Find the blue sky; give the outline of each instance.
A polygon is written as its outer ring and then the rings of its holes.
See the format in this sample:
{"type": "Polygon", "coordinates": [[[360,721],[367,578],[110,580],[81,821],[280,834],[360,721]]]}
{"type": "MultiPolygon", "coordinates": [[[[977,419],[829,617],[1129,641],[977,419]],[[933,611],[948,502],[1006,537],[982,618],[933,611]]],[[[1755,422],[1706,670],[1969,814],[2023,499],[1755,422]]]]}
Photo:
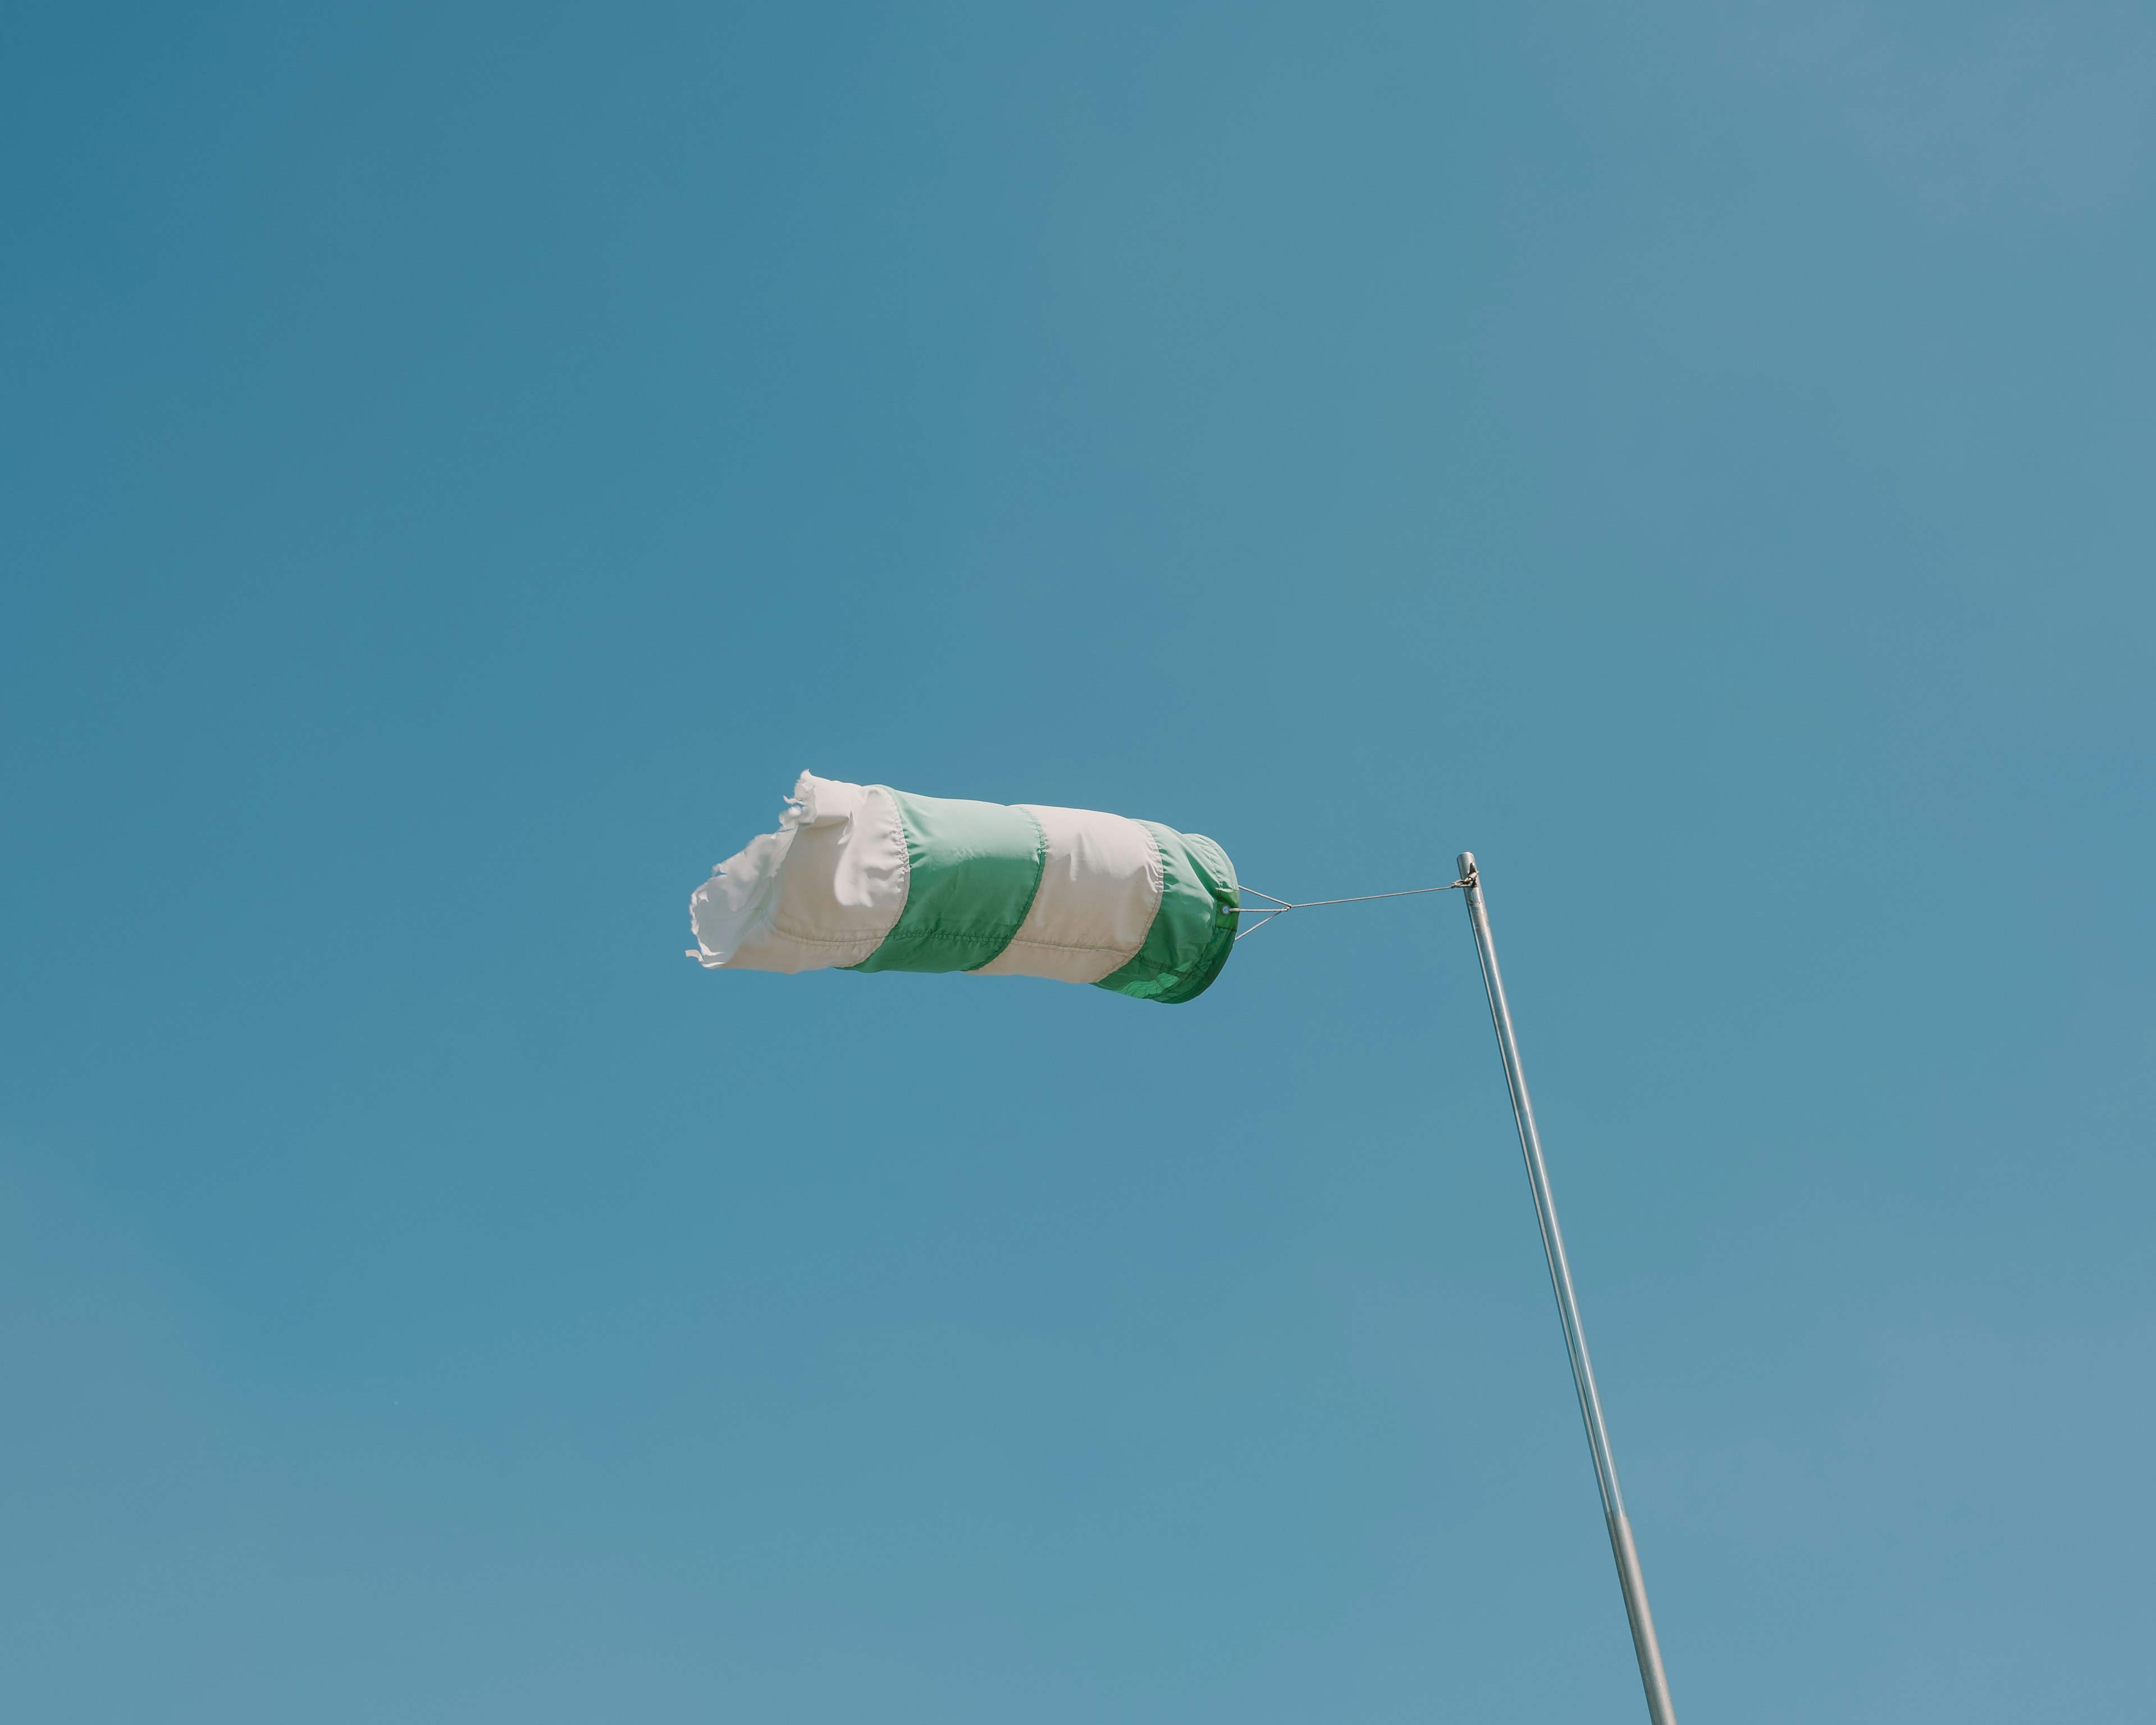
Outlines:
{"type": "Polygon", "coordinates": [[[0,1657],[13,1714],[41,1721],[1363,1722],[1638,1717],[1636,1681],[1464,919],[1450,897],[1319,912],[1270,930],[1187,1008],[1024,981],[705,974],[685,959],[686,895],[808,769],[929,793],[1108,808],[1215,836],[1255,886],[1306,897],[1430,884],[1479,853],[1682,1717],[1995,1722],[2146,1714],[2156,1430],[2150,894],[2156,19],[2118,5],[516,7],[18,6],[0,19],[0,783],[8,964],[0,1034],[0,1657]]]}

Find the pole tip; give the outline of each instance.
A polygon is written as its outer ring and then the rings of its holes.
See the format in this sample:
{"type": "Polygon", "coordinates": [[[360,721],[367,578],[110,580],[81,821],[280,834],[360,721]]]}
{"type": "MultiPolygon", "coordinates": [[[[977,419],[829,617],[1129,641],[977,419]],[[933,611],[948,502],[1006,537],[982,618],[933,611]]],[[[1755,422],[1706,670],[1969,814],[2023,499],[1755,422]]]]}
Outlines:
{"type": "Polygon", "coordinates": [[[1458,877],[1465,880],[1475,871],[1476,860],[1472,852],[1463,851],[1456,857],[1456,867],[1458,877]]]}

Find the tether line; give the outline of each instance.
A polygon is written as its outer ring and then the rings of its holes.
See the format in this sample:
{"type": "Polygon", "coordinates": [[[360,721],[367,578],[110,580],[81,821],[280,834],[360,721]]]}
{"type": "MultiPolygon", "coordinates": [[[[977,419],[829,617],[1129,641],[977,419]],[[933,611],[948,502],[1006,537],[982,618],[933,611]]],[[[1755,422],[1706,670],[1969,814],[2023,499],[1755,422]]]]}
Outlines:
{"type": "Polygon", "coordinates": [[[1294,909],[1322,907],[1354,902],[1363,902],[1463,889],[1472,884],[1470,878],[1463,878],[1445,886],[1312,901],[1288,901],[1253,888],[1243,887],[1240,890],[1270,901],[1265,905],[1237,907],[1231,914],[1252,914],[1263,919],[1241,930],[1234,938],[1237,941],[1260,930],[1277,916],[1294,909]]]}

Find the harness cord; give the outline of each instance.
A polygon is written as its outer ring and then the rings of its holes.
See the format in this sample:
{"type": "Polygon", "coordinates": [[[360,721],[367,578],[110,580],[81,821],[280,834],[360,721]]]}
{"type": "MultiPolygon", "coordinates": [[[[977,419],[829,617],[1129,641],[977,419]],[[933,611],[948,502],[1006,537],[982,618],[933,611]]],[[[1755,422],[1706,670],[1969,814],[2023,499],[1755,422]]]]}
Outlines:
{"type": "Polygon", "coordinates": [[[1262,919],[1244,928],[1233,937],[1237,941],[1257,932],[1280,916],[1295,909],[1322,907],[1348,903],[1369,901],[1471,888],[1478,883],[1476,871],[1471,867],[1466,875],[1445,886],[1320,901],[1296,902],[1282,900],[1254,888],[1243,887],[1240,890],[1270,901],[1263,905],[1237,907],[1231,914],[1251,914],[1262,919]]]}

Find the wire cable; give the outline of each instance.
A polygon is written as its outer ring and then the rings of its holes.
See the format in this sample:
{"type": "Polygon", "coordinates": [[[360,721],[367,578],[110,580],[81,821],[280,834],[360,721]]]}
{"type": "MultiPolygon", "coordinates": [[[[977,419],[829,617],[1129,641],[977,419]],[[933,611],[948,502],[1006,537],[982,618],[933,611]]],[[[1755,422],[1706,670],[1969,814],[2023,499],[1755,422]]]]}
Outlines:
{"type": "Polygon", "coordinates": [[[1236,907],[1230,914],[1251,914],[1263,919],[1243,928],[1234,938],[1238,941],[1263,927],[1280,916],[1295,909],[1322,907],[1354,902],[1363,902],[1462,889],[1473,884],[1471,875],[1443,886],[1320,901],[1296,902],[1282,900],[1254,888],[1242,887],[1239,890],[1270,901],[1264,905],[1236,907]]]}

